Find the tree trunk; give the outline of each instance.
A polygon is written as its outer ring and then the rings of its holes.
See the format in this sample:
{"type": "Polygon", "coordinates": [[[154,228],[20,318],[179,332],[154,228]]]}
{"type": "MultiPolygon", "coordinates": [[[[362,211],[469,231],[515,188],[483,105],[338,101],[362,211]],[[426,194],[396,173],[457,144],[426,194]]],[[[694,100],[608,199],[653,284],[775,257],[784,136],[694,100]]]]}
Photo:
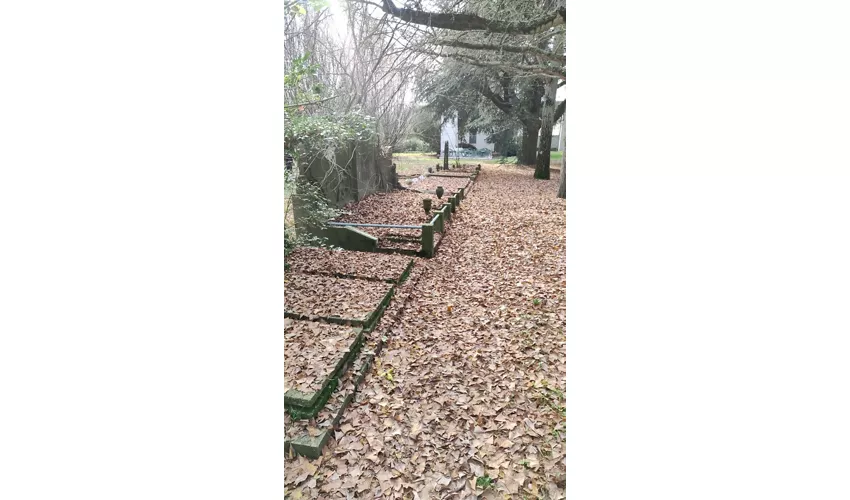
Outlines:
{"type": "Polygon", "coordinates": [[[540,120],[523,121],[522,140],[521,148],[518,154],[518,163],[522,165],[534,165],[537,160],[537,141],[540,128],[540,120]]]}
{"type": "Polygon", "coordinates": [[[552,138],[553,123],[556,105],[555,100],[557,89],[557,79],[552,79],[545,87],[543,108],[541,114],[541,127],[539,139],[538,153],[535,171],[534,178],[547,180],[550,179],[550,154],[552,138]]]}
{"type": "Polygon", "coordinates": [[[565,119],[562,119],[561,125],[560,138],[560,149],[562,152],[562,159],[560,179],[559,187],[557,197],[565,199],[566,195],[566,162],[565,139],[565,134],[566,130],[565,123],[565,119]]]}
{"type": "Polygon", "coordinates": [[[557,197],[564,199],[566,198],[566,170],[564,165],[562,165],[561,170],[559,187],[557,197]]]}
{"type": "Polygon", "coordinates": [[[468,121],[468,113],[464,110],[457,110],[457,142],[466,142],[464,138],[466,130],[466,126],[468,121]]]}
{"type": "Polygon", "coordinates": [[[558,185],[558,198],[567,198],[567,118],[561,118],[561,143],[559,148],[561,151],[561,181],[558,185]]]}

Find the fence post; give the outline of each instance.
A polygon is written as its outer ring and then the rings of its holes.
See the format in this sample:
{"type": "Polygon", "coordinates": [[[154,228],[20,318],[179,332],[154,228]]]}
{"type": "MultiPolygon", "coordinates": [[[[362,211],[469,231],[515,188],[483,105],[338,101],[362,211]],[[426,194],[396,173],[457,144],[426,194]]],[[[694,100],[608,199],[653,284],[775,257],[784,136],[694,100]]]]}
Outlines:
{"type": "Polygon", "coordinates": [[[434,227],[432,223],[427,223],[422,225],[422,232],[421,241],[422,251],[426,257],[433,257],[434,253],[434,227]]]}

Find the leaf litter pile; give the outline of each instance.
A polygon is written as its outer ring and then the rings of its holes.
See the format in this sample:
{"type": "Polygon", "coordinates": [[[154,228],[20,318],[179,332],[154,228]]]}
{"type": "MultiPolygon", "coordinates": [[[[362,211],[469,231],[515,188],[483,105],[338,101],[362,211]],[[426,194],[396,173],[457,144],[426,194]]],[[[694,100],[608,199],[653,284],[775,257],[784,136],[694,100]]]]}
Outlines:
{"type": "Polygon", "coordinates": [[[318,274],[336,276],[344,276],[376,280],[397,281],[410,263],[411,257],[399,255],[364,252],[331,250],[320,248],[301,247],[292,251],[287,257],[287,261],[290,265],[290,272],[304,274],[318,274]]]}
{"type": "MultiPolygon", "coordinates": [[[[375,193],[357,202],[353,202],[345,207],[346,212],[335,219],[336,222],[403,225],[414,225],[418,226],[432,221],[436,211],[448,202],[448,195],[444,195],[442,199],[438,199],[435,195],[426,194],[408,190],[397,190],[392,192],[382,193],[375,193]],[[421,201],[426,198],[432,199],[431,211],[426,214],[421,201]]],[[[404,249],[416,251],[420,249],[421,230],[410,229],[361,227],[357,229],[379,238],[378,244],[379,248],[404,249]]],[[[438,232],[435,236],[435,244],[439,242],[442,236],[438,232]]]]}
{"type": "Polygon", "coordinates": [[[321,457],[312,461],[302,458],[287,459],[286,473],[287,498],[401,498],[405,499],[564,498],[565,367],[564,306],[565,268],[565,204],[555,196],[558,180],[534,180],[530,171],[515,167],[488,165],[479,176],[474,193],[467,198],[437,256],[416,269],[421,274],[391,326],[384,326],[388,342],[375,361],[321,457]]]}
{"type": "Polygon", "coordinates": [[[287,439],[295,439],[305,434],[315,437],[322,431],[328,429],[332,430],[333,422],[344,409],[345,400],[355,391],[355,380],[364,368],[368,368],[371,364],[375,354],[380,351],[391,332],[393,326],[397,323],[415,285],[424,270],[423,261],[419,261],[413,269],[408,279],[396,288],[393,300],[372,332],[366,333],[365,345],[356,358],[349,361],[347,367],[343,369],[343,375],[340,380],[338,388],[332,394],[328,402],[315,419],[307,420],[292,420],[288,414],[285,415],[285,427],[287,439]]]}
{"type": "Polygon", "coordinates": [[[285,343],[284,356],[285,380],[285,390],[295,389],[303,393],[310,393],[318,391],[356,339],[357,332],[353,327],[319,322],[296,320],[286,317],[284,332],[285,343]]]}
{"type": "Polygon", "coordinates": [[[470,183],[470,179],[467,177],[436,177],[428,176],[411,184],[411,188],[423,191],[434,192],[438,186],[442,186],[445,192],[443,198],[450,196],[455,193],[461,188],[465,187],[470,183]]]}
{"type": "Polygon", "coordinates": [[[288,274],[285,278],[285,311],[305,316],[335,316],[347,319],[365,320],[378,306],[393,285],[382,282],[303,274],[288,274]]]}
{"type": "MultiPolygon", "coordinates": [[[[443,204],[447,202],[446,196],[441,200],[429,195],[406,190],[398,190],[386,193],[375,193],[357,202],[347,205],[344,209],[349,212],[334,219],[339,222],[408,225],[419,225],[430,222],[434,218],[433,211],[440,209],[443,204]],[[422,198],[432,198],[431,215],[426,215],[422,205],[422,198]]],[[[364,228],[370,230],[375,228],[364,228]]]]}

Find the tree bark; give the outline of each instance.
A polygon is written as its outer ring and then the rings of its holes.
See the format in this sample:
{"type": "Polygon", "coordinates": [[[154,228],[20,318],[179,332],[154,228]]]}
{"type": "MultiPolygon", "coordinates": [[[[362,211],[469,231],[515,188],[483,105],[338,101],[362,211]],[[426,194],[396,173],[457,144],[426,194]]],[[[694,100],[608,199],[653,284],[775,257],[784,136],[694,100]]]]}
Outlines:
{"type": "Polygon", "coordinates": [[[557,90],[557,79],[552,79],[545,87],[545,91],[543,107],[541,115],[541,127],[539,139],[538,153],[535,171],[534,178],[547,180],[550,179],[550,154],[552,137],[553,123],[555,112],[555,97],[557,90]]]}
{"type": "Polygon", "coordinates": [[[562,152],[562,160],[559,187],[557,197],[566,199],[566,166],[565,135],[566,129],[565,124],[565,120],[562,120],[561,124],[560,139],[560,149],[562,152]]]}
{"type": "MultiPolygon", "coordinates": [[[[557,122],[563,115],[565,111],[565,99],[558,104],[558,105],[556,109],[554,117],[554,121],[557,122]]],[[[556,93],[557,95],[557,90],[556,93]]]]}
{"type": "Polygon", "coordinates": [[[466,134],[466,127],[468,120],[468,116],[469,114],[466,110],[460,109],[457,112],[457,132],[458,136],[456,138],[458,142],[465,142],[464,137],[466,134]]]}
{"type": "Polygon", "coordinates": [[[442,38],[433,42],[437,45],[469,49],[474,50],[482,50],[502,53],[504,52],[524,54],[531,54],[563,66],[565,61],[562,54],[557,54],[543,48],[532,46],[511,45],[496,43],[478,43],[457,39],[450,39],[442,38]]]}
{"type": "Polygon", "coordinates": [[[423,25],[433,28],[440,28],[459,31],[484,30],[503,33],[524,34],[541,33],[552,27],[565,25],[566,14],[563,6],[553,12],[535,19],[524,21],[511,21],[483,18],[474,14],[430,12],[406,8],[399,8],[390,0],[383,0],[381,7],[384,12],[409,23],[423,25]]]}
{"type": "Polygon", "coordinates": [[[534,165],[537,160],[537,148],[538,134],[540,130],[540,120],[528,120],[523,122],[522,141],[520,150],[518,153],[518,163],[522,165],[534,165]]]}

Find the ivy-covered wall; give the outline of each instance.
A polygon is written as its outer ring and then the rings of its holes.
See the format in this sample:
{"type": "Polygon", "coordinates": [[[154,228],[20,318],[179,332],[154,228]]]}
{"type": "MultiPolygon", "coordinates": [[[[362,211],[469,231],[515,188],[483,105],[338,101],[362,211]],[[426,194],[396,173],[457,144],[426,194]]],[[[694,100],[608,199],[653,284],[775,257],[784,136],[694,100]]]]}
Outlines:
{"type": "Polygon", "coordinates": [[[391,169],[391,159],[382,156],[376,122],[373,118],[352,111],[352,113],[317,116],[293,115],[287,125],[285,146],[297,160],[299,176],[320,186],[329,203],[339,207],[362,198],[374,192],[390,190],[398,183],[391,169]]]}
{"type": "Polygon", "coordinates": [[[391,159],[381,157],[378,144],[371,141],[353,141],[346,146],[340,146],[330,155],[316,156],[311,163],[299,163],[299,175],[319,186],[330,204],[340,207],[350,202],[359,200],[375,192],[391,190],[397,182],[391,167],[391,159]]]}

